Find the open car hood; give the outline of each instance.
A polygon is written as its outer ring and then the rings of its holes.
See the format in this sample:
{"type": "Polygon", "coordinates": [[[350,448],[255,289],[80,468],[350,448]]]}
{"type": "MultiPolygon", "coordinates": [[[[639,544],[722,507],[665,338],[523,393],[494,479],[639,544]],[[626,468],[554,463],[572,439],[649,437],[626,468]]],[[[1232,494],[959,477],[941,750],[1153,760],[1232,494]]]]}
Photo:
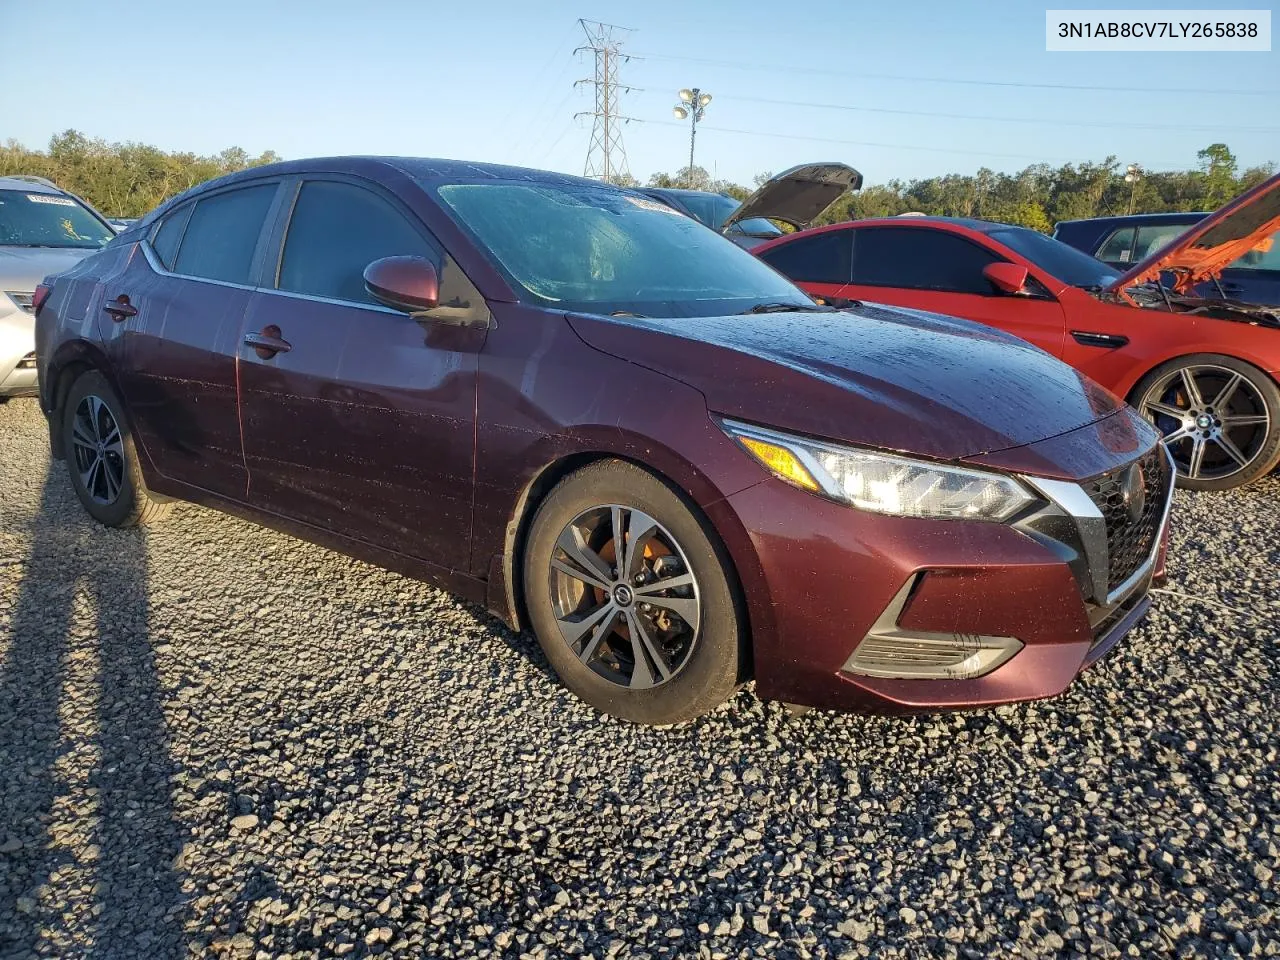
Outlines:
{"type": "Polygon", "coordinates": [[[832,162],[798,165],[774,176],[747,198],[722,226],[723,231],[738,221],[759,217],[782,221],[798,228],[806,227],[847,191],[859,189],[862,183],[862,174],[846,164],[832,162]]]}
{"type": "Polygon", "coordinates": [[[1251,250],[1271,243],[1271,235],[1280,228],[1280,173],[1251,189],[1195,224],[1169,244],[1138,263],[1107,287],[1104,292],[1128,299],[1123,293],[1126,289],[1155,280],[1164,272],[1172,272],[1175,277],[1174,292],[1186,294],[1197,284],[1215,277],[1228,265],[1251,250]]]}

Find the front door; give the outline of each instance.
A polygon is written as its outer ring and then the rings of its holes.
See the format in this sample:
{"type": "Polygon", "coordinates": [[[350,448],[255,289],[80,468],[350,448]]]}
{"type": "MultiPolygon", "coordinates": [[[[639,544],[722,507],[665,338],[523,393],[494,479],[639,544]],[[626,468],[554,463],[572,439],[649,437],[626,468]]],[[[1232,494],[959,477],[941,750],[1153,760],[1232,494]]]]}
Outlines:
{"type": "Polygon", "coordinates": [[[254,294],[243,323],[240,348],[240,398],[250,503],[270,512],[451,569],[464,569],[469,559],[475,419],[477,354],[484,342],[484,328],[422,322],[377,304],[364,290],[362,274],[369,262],[388,256],[425,256],[440,265],[442,303],[467,286],[464,298],[481,310],[484,302],[410,212],[377,187],[346,179],[315,179],[302,182],[281,240],[283,247],[273,288],[254,294]]]}
{"type": "Polygon", "coordinates": [[[839,297],[891,304],[963,318],[1003,329],[1060,358],[1064,350],[1065,316],[1060,304],[1033,279],[1023,294],[1011,295],[995,289],[982,273],[988,264],[1005,260],[993,251],[957,233],[922,224],[902,227],[876,226],[847,231],[854,234],[852,282],[839,293],[839,297]]]}

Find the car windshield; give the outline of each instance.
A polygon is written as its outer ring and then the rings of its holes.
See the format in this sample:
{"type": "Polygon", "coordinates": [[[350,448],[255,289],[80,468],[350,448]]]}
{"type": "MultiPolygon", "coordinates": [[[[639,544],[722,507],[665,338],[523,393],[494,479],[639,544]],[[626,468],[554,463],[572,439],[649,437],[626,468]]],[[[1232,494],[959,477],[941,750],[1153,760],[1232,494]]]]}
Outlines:
{"type": "Polygon", "coordinates": [[[1104,263],[1064,243],[1027,228],[1013,227],[1004,227],[990,231],[989,235],[996,241],[1017,252],[1048,273],[1064,283],[1084,289],[1102,288],[1118,278],[1119,274],[1104,263]]]}
{"type": "Polygon", "coordinates": [[[758,305],[782,303],[812,308],[813,301],[775,271],[728,240],[655,200],[608,187],[585,184],[539,184],[492,181],[441,185],[436,192],[444,204],[520,290],[536,303],[595,313],[634,313],[652,317],[737,314],[758,305]]]}
{"type": "Polygon", "coordinates": [[[75,248],[98,249],[116,235],[76,200],[65,195],[15,190],[0,190],[0,246],[75,248]]]}

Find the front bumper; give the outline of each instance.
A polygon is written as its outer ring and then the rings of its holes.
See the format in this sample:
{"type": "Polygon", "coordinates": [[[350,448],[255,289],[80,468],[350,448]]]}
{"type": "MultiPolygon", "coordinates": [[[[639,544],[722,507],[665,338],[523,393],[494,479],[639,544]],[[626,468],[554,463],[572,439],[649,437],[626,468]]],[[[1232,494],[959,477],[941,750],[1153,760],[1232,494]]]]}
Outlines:
{"type": "Polygon", "coordinates": [[[1015,525],[879,516],[818,498],[774,479],[736,493],[714,509],[732,512],[750,535],[765,589],[747,597],[755,637],[754,668],[758,692],[764,698],[823,708],[893,713],[978,707],[1048,697],[1062,692],[1082,670],[1105,655],[1147,614],[1149,586],[1162,577],[1173,485],[1171,472],[1164,486],[1153,543],[1139,564],[1113,583],[1097,564],[1106,564],[1107,532],[1097,541],[1096,521],[1084,501],[1054,502],[1015,525]],[[982,675],[921,678],[908,669],[867,668],[878,660],[866,657],[903,643],[907,660],[920,657],[929,638],[945,638],[977,650],[985,644],[1009,644],[1011,653],[982,675]]]}

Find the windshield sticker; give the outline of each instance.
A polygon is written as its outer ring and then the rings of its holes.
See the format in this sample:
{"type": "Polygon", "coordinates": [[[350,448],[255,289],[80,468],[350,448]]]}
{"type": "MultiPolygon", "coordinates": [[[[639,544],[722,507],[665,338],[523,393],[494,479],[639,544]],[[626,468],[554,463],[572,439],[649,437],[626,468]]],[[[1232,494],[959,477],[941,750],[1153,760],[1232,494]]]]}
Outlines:
{"type": "Polygon", "coordinates": [[[43,194],[27,194],[27,199],[32,202],[75,207],[75,201],[68,198],[43,194]]]}
{"type": "Polygon", "coordinates": [[[683,216],[680,212],[660,202],[645,198],[627,195],[626,199],[635,206],[648,210],[683,216]]]}

